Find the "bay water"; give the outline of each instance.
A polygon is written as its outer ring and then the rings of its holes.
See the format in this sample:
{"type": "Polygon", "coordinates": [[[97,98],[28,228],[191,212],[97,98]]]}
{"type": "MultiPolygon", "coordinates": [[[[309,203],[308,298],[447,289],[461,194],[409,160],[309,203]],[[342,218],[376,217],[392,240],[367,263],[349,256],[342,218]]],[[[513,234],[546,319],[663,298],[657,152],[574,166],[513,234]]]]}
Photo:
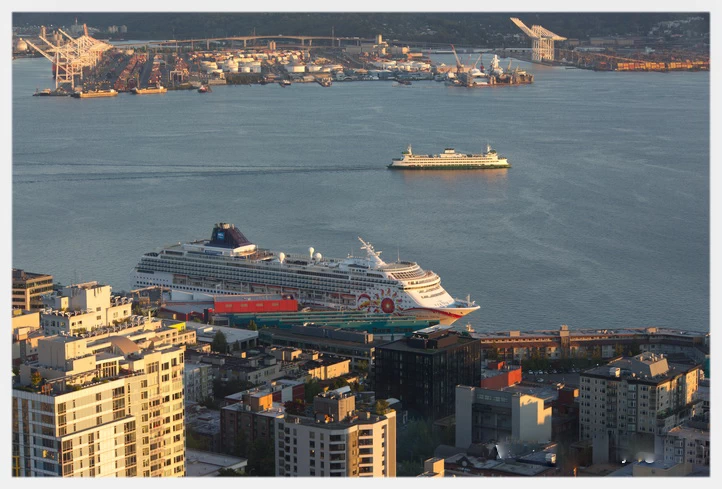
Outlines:
{"type": "MultiPolygon", "coordinates": [[[[327,89],[315,84],[213,87],[213,92],[173,91],[158,95],[87,99],[31,96],[35,90],[54,86],[49,62],[44,59],[13,60],[12,115],[12,267],[48,274],[63,283],[95,280],[111,285],[115,291],[130,290],[129,274],[143,253],[177,242],[210,237],[214,222],[232,222],[254,243],[273,250],[306,253],[310,246],[326,256],[360,255],[358,236],[372,243],[386,261],[409,260],[438,273],[446,290],[454,297],[471,296],[482,308],[458,322],[480,331],[558,329],[562,323],[574,328],[666,327],[700,331],[709,330],[709,202],[710,190],[709,73],[613,73],[514,63],[535,74],[535,83],[528,86],[463,89],[428,80],[403,87],[391,82],[337,82],[327,89]],[[411,143],[414,153],[438,153],[448,146],[465,153],[480,152],[488,143],[513,165],[505,170],[416,172],[390,171],[385,167],[411,143]]],[[[441,55],[436,59],[451,64],[454,58],[441,55]]]]}

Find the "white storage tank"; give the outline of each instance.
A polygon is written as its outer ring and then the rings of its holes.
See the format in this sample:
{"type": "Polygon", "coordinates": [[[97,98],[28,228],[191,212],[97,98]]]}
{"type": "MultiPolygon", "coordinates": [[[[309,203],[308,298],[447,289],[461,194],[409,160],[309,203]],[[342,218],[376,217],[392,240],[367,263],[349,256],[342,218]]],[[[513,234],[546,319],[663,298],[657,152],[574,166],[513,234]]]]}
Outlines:
{"type": "Polygon", "coordinates": [[[306,66],[302,64],[298,64],[292,63],[285,66],[287,72],[292,73],[304,73],[306,70],[306,66]]]}

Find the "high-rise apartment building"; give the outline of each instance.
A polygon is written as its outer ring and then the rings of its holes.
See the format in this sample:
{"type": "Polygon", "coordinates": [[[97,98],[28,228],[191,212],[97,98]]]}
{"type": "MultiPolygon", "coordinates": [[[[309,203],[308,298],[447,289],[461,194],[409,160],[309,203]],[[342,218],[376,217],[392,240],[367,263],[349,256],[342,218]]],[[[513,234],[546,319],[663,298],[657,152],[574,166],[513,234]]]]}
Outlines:
{"type": "Polygon", "coordinates": [[[367,411],[356,411],[355,398],[347,386],[318,396],[314,400],[315,418],[285,414],[285,418],[277,418],[275,424],[276,476],[296,477],[300,476],[321,477],[396,477],[396,413],[390,410],[384,414],[373,414],[367,411]]]}
{"type": "Polygon", "coordinates": [[[53,287],[53,279],[52,275],[32,273],[17,269],[12,269],[12,309],[18,309],[31,310],[43,308],[42,296],[52,293],[53,287]]]}
{"type": "Polygon", "coordinates": [[[169,344],[155,346],[149,339],[137,342],[119,334],[85,338],[62,336],[52,336],[38,340],[38,360],[20,365],[19,380],[13,385],[12,396],[13,476],[105,477],[124,476],[185,476],[184,392],[183,388],[184,346],[169,344]]]}
{"type": "Polygon", "coordinates": [[[663,355],[646,352],[632,357],[620,357],[604,365],[580,373],[579,415],[579,438],[592,441],[594,463],[619,462],[623,460],[635,460],[650,455],[663,458],[663,437],[670,430],[695,414],[697,402],[701,404],[695,395],[701,375],[701,365],[670,364],[663,355]]]}

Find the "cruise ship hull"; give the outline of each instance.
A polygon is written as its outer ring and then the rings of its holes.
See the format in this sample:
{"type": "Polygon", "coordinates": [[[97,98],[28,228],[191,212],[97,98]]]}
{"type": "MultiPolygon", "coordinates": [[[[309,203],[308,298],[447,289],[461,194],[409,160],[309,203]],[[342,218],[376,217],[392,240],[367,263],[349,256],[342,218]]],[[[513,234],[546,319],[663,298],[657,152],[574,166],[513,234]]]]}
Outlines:
{"type": "MultiPolygon", "coordinates": [[[[176,277],[170,273],[157,272],[149,273],[134,269],[131,275],[131,283],[136,287],[159,286],[181,291],[225,295],[252,293],[275,294],[291,294],[298,300],[300,305],[305,307],[320,308],[332,310],[345,309],[355,309],[375,313],[385,312],[383,306],[375,307],[373,303],[366,302],[369,293],[355,294],[323,294],[319,297],[318,293],[293,287],[287,287],[247,283],[229,287],[219,282],[213,285],[207,281],[176,277]],[[346,304],[340,304],[338,299],[345,300],[346,304]]],[[[467,307],[411,307],[407,309],[397,306],[390,314],[415,317],[425,320],[436,320],[443,325],[450,325],[459,319],[479,309],[477,305],[467,307]]]]}

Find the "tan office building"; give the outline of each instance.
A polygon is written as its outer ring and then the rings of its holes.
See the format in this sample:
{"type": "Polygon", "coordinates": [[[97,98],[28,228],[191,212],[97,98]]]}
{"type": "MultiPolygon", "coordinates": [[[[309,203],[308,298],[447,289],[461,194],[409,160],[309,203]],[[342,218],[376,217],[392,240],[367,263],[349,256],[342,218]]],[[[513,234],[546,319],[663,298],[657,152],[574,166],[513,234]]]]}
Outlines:
{"type": "Polygon", "coordinates": [[[52,292],[53,288],[53,279],[52,275],[32,273],[17,269],[12,269],[12,308],[28,310],[41,309],[43,305],[41,297],[52,292]]]}

